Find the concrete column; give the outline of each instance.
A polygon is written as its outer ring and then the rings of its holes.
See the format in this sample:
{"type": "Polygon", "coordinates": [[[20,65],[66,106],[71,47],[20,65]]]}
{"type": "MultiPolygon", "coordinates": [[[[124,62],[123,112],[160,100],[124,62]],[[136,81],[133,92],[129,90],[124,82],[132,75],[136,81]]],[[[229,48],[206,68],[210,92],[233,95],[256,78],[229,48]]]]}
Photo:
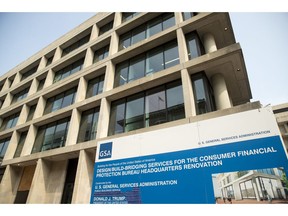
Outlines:
{"type": "Polygon", "coordinates": [[[182,22],[183,21],[181,12],[176,12],[174,13],[175,19],[175,21],[176,25],[182,22]]]}
{"type": "Polygon", "coordinates": [[[39,81],[35,78],[34,78],[31,84],[28,92],[27,97],[37,92],[38,85],[39,81]]]}
{"type": "Polygon", "coordinates": [[[258,201],[262,200],[260,198],[260,196],[257,184],[256,183],[255,177],[252,177],[252,181],[253,189],[254,189],[257,201],[258,201]]]}
{"type": "Polygon", "coordinates": [[[177,36],[178,48],[180,63],[183,63],[189,60],[188,55],[188,51],[187,49],[185,36],[183,32],[182,28],[178,29],[177,30],[177,36]]]}
{"type": "Polygon", "coordinates": [[[9,165],[7,165],[5,172],[0,185],[0,204],[10,204],[14,203],[14,202],[19,184],[21,179],[23,169],[20,167],[13,166],[9,165]]]}
{"type": "Polygon", "coordinates": [[[109,124],[110,110],[110,103],[106,98],[102,98],[101,100],[101,104],[99,114],[96,139],[103,138],[103,137],[107,137],[109,124]]]}
{"type": "Polygon", "coordinates": [[[27,199],[27,203],[34,204],[40,203],[59,204],[61,201],[65,180],[67,169],[68,160],[63,161],[51,162],[43,160],[44,159],[39,159],[37,164],[31,186],[29,195],[27,199]]]}
{"type": "Polygon", "coordinates": [[[109,51],[109,55],[112,55],[118,52],[119,42],[119,37],[117,33],[116,32],[115,30],[113,33],[112,31],[110,44],[109,51]]]}
{"type": "Polygon", "coordinates": [[[195,105],[193,92],[192,83],[190,76],[187,69],[183,69],[182,71],[181,69],[181,74],[183,93],[185,110],[185,114],[186,118],[193,116],[196,116],[196,109],[195,105]]]}
{"type": "Polygon", "coordinates": [[[90,37],[90,41],[91,41],[97,38],[99,34],[99,29],[95,23],[92,27],[91,36],[90,37]]]}
{"type": "Polygon", "coordinates": [[[113,89],[115,76],[115,67],[113,63],[111,62],[113,61],[108,61],[106,65],[106,69],[104,81],[103,88],[103,92],[108,91],[113,89]]]}
{"type": "Polygon", "coordinates": [[[79,204],[86,204],[90,202],[91,191],[92,187],[93,175],[95,159],[95,155],[84,150],[81,150],[79,156],[77,169],[77,173],[76,174],[74,188],[72,200],[72,204],[76,203],[79,204]]]}
{"type": "Polygon", "coordinates": [[[43,88],[45,88],[53,84],[54,75],[54,71],[53,73],[52,69],[50,69],[47,74],[43,88]]]}
{"type": "Polygon", "coordinates": [[[2,109],[7,107],[10,106],[11,102],[12,102],[13,96],[11,93],[7,93],[6,97],[1,108],[2,109]]]}
{"type": "Polygon", "coordinates": [[[122,16],[121,12],[115,12],[114,23],[113,29],[114,28],[118,26],[121,25],[122,21],[122,16]]]}
{"type": "Polygon", "coordinates": [[[7,149],[3,160],[6,160],[13,159],[20,137],[20,135],[17,131],[13,131],[9,144],[7,149]]]}
{"type": "Polygon", "coordinates": [[[2,88],[2,91],[4,91],[10,88],[11,80],[7,78],[5,81],[5,82],[2,88]]]}
{"type": "Polygon", "coordinates": [[[87,88],[87,82],[85,78],[83,77],[82,76],[79,80],[79,82],[76,96],[75,101],[75,103],[85,100],[86,96],[87,88]]]}
{"type": "Polygon", "coordinates": [[[18,120],[16,125],[24,124],[26,122],[29,112],[29,106],[25,104],[24,104],[21,110],[18,120]]]}
{"type": "Polygon", "coordinates": [[[62,55],[62,49],[59,47],[57,47],[54,55],[53,62],[54,62],[60,59],[62,55]]]}
{"type": "Polygon", "coordinates": [[[77,143],[77,140],[79,129],[81,118],[81,114],[76,108],[74,109],[73,109],[70,122],[68,131],[66,141],[65,146],[73,145],[77,143]]]}
{"type": "Polygon", "coordinates": [[[15,77],[11,85],[11,87],[15,86],[17,84],[21,81],[22,75],[18,72],[15,77]]]}
{"type": "Polygon", "coordinates": [[[20,156],[23,157],[21,156],[26,156],[31,154],[33,148],[37,133],[37,127],[31,124],[28,131],[25,142],[23,146],[23,148],[20,156]]]}
{"type": "Polygon", "coordinates": [[[216,51],[217,51],[217,47],[214,36],[210,33],[206,33],[203,38],[205,51],[206,53],[210,53],[216,51]]]}
{"type": "Polygon", "coordinates": [[[47,60],[45,56],[43,56],[40,61],[38,68],[38,70],[41,70],[46,67],[47,60]]]}
{"type": "Polygon", "coordinates": [[[46,104],[46,101],[44,97],[42,96],[41,96],[38,101],[35,111],[33,119],[35,119],[41,117],[43,116],[41,115],[43,115],[46,104]]]}
{"type": "Polygon", "coordinates": [[[93,63],[93,58],[94,54],[92,49],[89,47],[86,52],[86,54],[84,62],[84,68],[85,68],[92,65],[93,63]]]}
{"type": "Polygon", "coordinates": [[[217,110],[223,110],[221,109],[231,108],[232,106],[228,92],[225,80],[222,74],[214,74],[212,78],[212,85],[214,92],[215,101],[217,110]]]}

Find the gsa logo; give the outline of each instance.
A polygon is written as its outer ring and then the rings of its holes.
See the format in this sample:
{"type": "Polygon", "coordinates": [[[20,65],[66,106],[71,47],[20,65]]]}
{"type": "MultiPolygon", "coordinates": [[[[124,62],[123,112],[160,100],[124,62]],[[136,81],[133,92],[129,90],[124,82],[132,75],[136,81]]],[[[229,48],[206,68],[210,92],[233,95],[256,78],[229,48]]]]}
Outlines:
{"type": "Polygon", "coordinates": [[[99,158],[97,159],[111,158],[112,154],[112,142],[108,142],[110,143],[104,143],[100,145],[99,158]]]}

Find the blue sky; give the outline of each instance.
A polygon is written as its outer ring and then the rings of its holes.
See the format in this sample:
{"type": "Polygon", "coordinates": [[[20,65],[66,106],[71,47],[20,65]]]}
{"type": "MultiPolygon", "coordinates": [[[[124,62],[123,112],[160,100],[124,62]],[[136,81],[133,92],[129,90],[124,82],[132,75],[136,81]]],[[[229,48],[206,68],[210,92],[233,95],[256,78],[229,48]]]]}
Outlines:
{"type": "MultiPolygon", "coordinates": [[[[268,104],[274,105],[288,102],[288,92],[287,88],[288,74],[287,70],[288,66],[287,55],[288,45],[287,41],[288,35],[288,30],[287,26],[288,20],[288,13],[272,12],[261,12],[251,13],[235,12],[230,14],[232,24],[236,40],[241,45],[247,70],[253,97],[251,101],[260,101],[264,106],[268,104]]],[[[50,12],[40,13],[35,12],[31,13],[0,13],[0,75],[2,75],[45,47],[95,14],[96,13],[80,13],[70,12],[60,13],[50,12]]]]}

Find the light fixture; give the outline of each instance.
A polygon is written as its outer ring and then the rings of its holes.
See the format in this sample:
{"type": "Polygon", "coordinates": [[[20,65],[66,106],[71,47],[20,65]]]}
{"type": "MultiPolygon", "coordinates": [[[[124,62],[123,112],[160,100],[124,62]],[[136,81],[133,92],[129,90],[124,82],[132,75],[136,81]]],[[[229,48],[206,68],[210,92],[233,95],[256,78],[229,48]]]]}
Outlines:
{"type": "Polygon", "coordinates": [[[242,69],[238,68],[237,67],[237,71],[240,71],[242,69]]]}
{"type": "Polygon", "coordinates": [[[229,29],[226,27],[223,29],[226,31],[229,29]]]}

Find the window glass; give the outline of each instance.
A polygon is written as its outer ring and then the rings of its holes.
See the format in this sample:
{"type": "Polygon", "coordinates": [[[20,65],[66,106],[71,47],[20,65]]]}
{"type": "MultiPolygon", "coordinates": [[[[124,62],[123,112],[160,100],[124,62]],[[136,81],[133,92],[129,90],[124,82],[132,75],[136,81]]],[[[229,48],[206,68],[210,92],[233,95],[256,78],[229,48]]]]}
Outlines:
{"type": "Polygon", "coordinates": [[[19,157],[21,153],[26,139],[27,134],[27,130],[26,132],[22,132],[20,138],[19,142],[17,146],[17,148],[14,155],[14,158],[19,157]]]}
{"type": "Polygon", "coordinates": [[[163,19],[163,30],[164,30],[171,27],[175,25],[175,20],[174,13],[166,13],[168,14],[164,14],[163,19]]]}
{"type": "Polygon", "coordinates": [[[124,132],[124,128],[125,110],[125,99],[122,99],[111,103],[111,110],[109,128],[109,135],[117,134],[120,133],[124,132]]]}
{"type": "Polygon", "coordinates": [[[45,82],[46,78],[45,78],[41,80],[40,80],[38,85],[38,89],[37,90],[39,91],[43,89],[45,82]]]}
{"type": "Polygon", "coordinates": [[[136,80],[140,78],[144,77],[145,72],[145,55],[140,55],[130,60],[129,74],[128,81],[129,82],[133,80],[136,80]]]}
{"type": "Polygon", "coordinates": [[[50,65],[52,63],[53,59],[54,56],[50,56],[52,57],[47,58],[46,66],[50,65]]]}
{"type": "Polygon", "coordinates": [[[146,27],[147,26],[143,25],[139,27],[138,27],[132,31],[132,34],[131,45],[136,43],[145,39],[146,33],[145,35],[146,27]]]}
{"type": "Polygon", "coordinates": [[[74,98],[76,90],[77,89],[71,89],[66,92],[65,93],[65,98],[64,96],[63,101],[62,103],[61,108],[63,108],[70,105],[74,103],[74,98]]]}
{"type": "Polygon", "coordinates": [[[164,68],[163,49],[161,46],[160,48],[154,49],[147,53],[146,64],[146,75],[159,71],[163,70],[164,68]]]}
{"type": "Polygon", "coordinates": [[[174,42],[167,44],[165,47],[164,55],[165,61],[165,68],[168,68],[173,66],[179,64],[179,58],[178,47],[176,42],[174,42]]]}
{"type": "Polygon", "coordinates": [[[64,146],[64,145],[66,138],[66,128],[68,123],[66,122],[68,121],[61,121],[63,122],[59,122],[56,127],[55,130],[53,141],[52,149],[64,146]]]}
{"type": "Polygon", "coordinates": [[[123,22],[127,21],[131,19],[135,16],[139,14],[139,12],[123,12],[122,15],[122,22],[123,22]]]}
{"type": "Polygon", "coordinates": [[[26,123],[27,122],[29,121],[32,120],[33,117],[36,109],[36,104],[32,106],[30,106],[29,113],[27,117],[26,123]]]}
{"type": "Polygon", "coordinates": [[[162,31],[162,20],[158,18],[157,18],[153,20],[149,22],[148,21],[147,33],[147,37],[149,37],[153,36],[153,35],[158,33],[162,31]]]}
{"type": "Polygon", "coordinates": [[[56,96],[53,102],[51,103],[53,103],[51,112],[53,112],[60,109],[61,107],[64,95],[64,93],[61,94],[56,96]]]}
{"type": "Polygon", "coordinates": [[[10,140],[10,138],[8,139],[7,137],[6,139],[0,140],[0,160],[1,160],[3,159],[9,144],[10,140]]]}
{"type": "Polygon", "coordinates": [[[184,12],[182,13],[183,19],[184,21],[191,18],[191,16],[192,18],[194,14],[192,13],[194,12],[184,12]]]}
{"type": "Polygon", "coordinates": [[[113,28],[113,21],[110,22],[99,28],[99,36],[103,34],[113,28]]]}
{"type": "Polygon", "coordinates": [[[43,151],[51,149],[51,148],[53,141],[54,134],[56,126],[57,125],[53,124],[49,126],[47,127],[49,128],[46,128],[44,136],[43,145],[41,151],[43,151]]]}
{"type": "Polygon", "coordinates": [[[124,84],[128,83],[128,72],[129,62],[127,61],[117,65],[116,70],[115,85],[114,83],[115,87],[120,86],[124,84]]]}
{"type": "Polygon", "coordinates": [[[145,113],[146,127],[163,123],[167,121],[166,114],[166,103],[165,86],[161,86],[148,91],[147,90],[145,101],[145,113]]]}
{"type": "Polygon", "coordinates": [[[15,103],[27,97],[29,89],[29,87],[15,94],[13,97],[12,103],[15,103]]]}
{"type": "Polygon", "coordinates": [[[130,97],[127,99],[126,112],[126,121],[125,130],[126,132],[140,128],[143,128],[144,126],[143,122],[144,118],[143,119],[144,111],[144,99],[143,94],[141,94],[134,96],[130,97]]]}
{"type": "Polygon", "coordinates": [[[106,46],[100,49],[95,51],[94,54],[94,58],[93,62],[95,63],[100,61],[104,59],[108,56],[109,48],[109,46],[106,46]]]}
{"type": "Polygon", "coordinates": [[[167,105],[168,117],[168,121],[173,121],[179,119],[185,118],[185,114],[184,103],[183,93],[182,86],[180,82],[175,82],[168,85],[167,86],[167,105]]]}
{"type": "Polygon", "coordinates": [[[119,49],[120,50],[124,49],[130,46],[131,44],[131,32],[129,32],[125,34],[120,36],[119,49]]]}
{"type": "Polygon", "coordinates": [[[186,37],[188,53],[189,59],[192,59],[202,55],[202,52],[204,55],[204,49],[201,44],[197,34],[195,33],[189,33],[186,37]]]}

